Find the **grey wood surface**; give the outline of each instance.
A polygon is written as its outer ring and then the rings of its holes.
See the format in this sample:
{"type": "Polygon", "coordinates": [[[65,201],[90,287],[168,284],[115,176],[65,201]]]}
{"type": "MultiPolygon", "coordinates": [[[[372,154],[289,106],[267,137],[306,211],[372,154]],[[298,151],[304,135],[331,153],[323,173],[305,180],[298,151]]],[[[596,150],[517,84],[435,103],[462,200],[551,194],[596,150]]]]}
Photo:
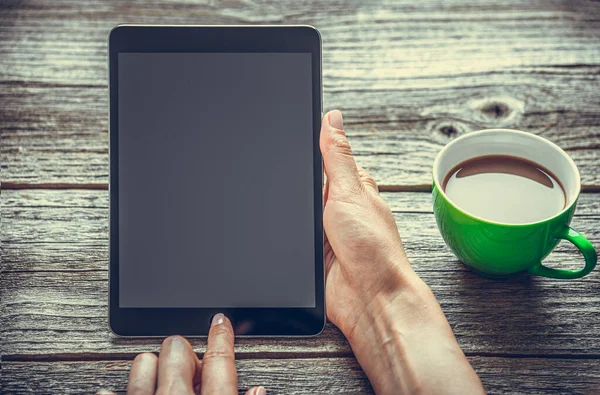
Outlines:
{"type": "Polygon", "coordinates": [[[411,1],[357,1],[205,2],[174,1],[162,4],[137,1],[124,3],[86,0],[82,2],[26,2],[10,8],[0,16],[0,67],[4,109],[1,118],[4,186],[28,187],[27,183],[106,183],[108,173],[107,138],[106,38],[110,28],[119,23],[309,23],[322,30],[324,99],[326,109],[339,108],[345,111],[347,129],[360,163],[375,175],[380,184],[393,188],[429,188],[431,162],[440,148],[454,137],[477,129],[498,127],[523,129],[547,137],[568,151],[580,168],[585,188],[600,189],[600,174],[597,170],[600,141],[597,93],[600,69],[600,5],[587,1],[550,2],[494,1],[469,1],[421,2],[416,5],[411,1]]]}
{"type": "MultiPolygon", "coordinates": [[[[434,224],[430,196],[430,167],[438,150],[459,135],[483,128],[516,128],[541,135],[560,145],[573,157],[581,172],[584,191],[572,225],[600,247],[600,3],[591,1],[407,1],[336,1],[170,0],[159,3],[142,1],[0,1],[0,161],[1,170],[0,357],[0,393],[89,393],[103,386],[123,391],[130,359],[140,351],[158,351],[159,340],[118,339],[111,334],[106,323],[108,240],[108,160],[106,40],[110,28],[119,23],[227,24],[313,24],[323,33],[324,109],[341,108],[357,160],[377,178],[392,209],[412,264],[437,296],[463,348],[490,393],[600,393],[600,275],[598,270],[581,280],[565,281],[523,276],[503,281],[484,280],[465,269],[445,246],[434,224]]],[[[261,384],[278,393],[367,393],[371,389],[342,334],[330,323],[322,335],[311,339],[241,339],[236,342],[241,388],[261,384]]],[[[545,261],[556,267],[580,267],[582,257],[565,241],[545,261]]],[[[206,344],[200,339],[192,340],[200,355],[206,344]]]]}
{"type": "MultiPolygon", "coordinates": [[[[118,339],[107,329],[107,191],[55,190],[3,191],[2,220],[4,277],[0,280],[3,313],[0,322],[3,358],[9,385],[21,388],[50,380],[50,389],[62,383],[33,374],[24,382],[15,369],[30,366],[57,370],[57,378],[66,367],[100,368],[93,382],[104,383],[114,374],[123,382],[125,375],[123,371],[108,373],[101,369],[107,362],[84,365],[72,364],[79,360],[130,360],[141,351],[158,351],[160,339],[118,339]]],[[[562,281],[522,276],[506,281],[487,280],[468,271],[450,253],[436,230],[429,193],[382,193],[394,213],[409,256],[417,272],[432,288],[443,308],[466,354],[483,362],[475,366],[490,392],[504,392],[531,385],[543,369],[528,363],[535,361],[551,371],[558,370],[560,375],[574,374],[574,379],[560,382],[567,389],[578,379],[576,366],[585,370],[591,379],[600,377],[593,368],[600,362],[600,277],[597,271],[579,281],[562,281]],[[502,379],[502,363],[517,364],[513,357],[522,362],[520,366],[532,376],[519,387],[511,387],[512,383],[519,382],[517,371],[511,370],[508,379],[502,379]],[[572,368],[565,370],[563,362],[572,368]]],[[[310,371],[310,378],[297,378],[310,391],[334,387],[342,393],[360,389],[361,378],[346,361],[353,356],[350,347],[336,328],[330,323],[322,335],[312,339],[238,339],[236,350],[239,359],[285,359],[284,365],[295,359],[337,358],[330,363],[337,367],[335,375],[348,374],[343,386],[337,386],[338,380],[327,381],[310,371]]],[[[584,193],[581,197],[578,211],[572,225],[586,234],[595,245],[600,244],[599,218],[600,194],[584,193]]],[[[552,264],[573,267],[581,265],[581,257],[567,244],[561,244],[548,259],[552,264]]],[[[531,392],[549,390],[555,383],[547,371],[542,387],[532,387],[531,392]]],[[[281,377],[275,372],[265,383],[281,390],[281,377]]],[[[242,363],[241,376],[252,379],[253,369],[242,363]]],[[[194,339],[195,350],[201,354],[206,346],[203,339],[194,339]]],[[[78,379],[72,378],[67,385],[76,387],[78,379]]],[[[288,391],[303,391],[292,384],[288,391]]]]}
{"type": "MultiPolygon", "coordinates": [[[[501,394],[523,393],[528,394],[593,394],[595,390],[600,388],[600,383],[597,372],[600,368],[600,360],[590,360],[523,358],[468,357],[490,392],[501,394]]],[[[240,390],[256,385],[262,385],[276,393],[320,394],[343,393],[372,393],[371,386],[354,358],[318,358],[268,359],[242,359],[237,361],[240,390]]],[[[6,391],[10,393],[32,392],[37,393],[64,393],[83,392],[92,393],[100,387],[124,393],[130,361],[56,361],[35,363],[13,362],[4,363],[2,367],[4,375],[0,379],[0,385],[5,384],[6,391]]]]}

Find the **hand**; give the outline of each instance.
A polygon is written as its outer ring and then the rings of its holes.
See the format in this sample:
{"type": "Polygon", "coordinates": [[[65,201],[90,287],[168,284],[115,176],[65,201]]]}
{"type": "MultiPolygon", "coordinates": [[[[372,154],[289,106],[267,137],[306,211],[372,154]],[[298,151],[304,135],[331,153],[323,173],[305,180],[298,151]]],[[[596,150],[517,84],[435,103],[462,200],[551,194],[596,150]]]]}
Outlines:
{"type": "Polygon", "coordinates": [[[326,284],[326,298],[328,318],[350,339],[360,317],[371,308],[375,308],[372,301],[379,296],[390,298],[400,290],[407,277],[418,282],[418,277],[414,274],[404,250],[396,224],[391,211],[379,195],[377,184],[373,178],[355,162],[351,148],[344,132],[341,112],[336,110],[325,115],[322,122],[320,144],[327,178],[324,194],[324,225],[326,236],[325,248],[326,284]]]}
{"type": "MultiPolygon", "coordinates": [[[[238,395],[238,384],[234,353],[234,333],[230,322],[223,314],[216,314],[212,321],[208,337],[206,350],[203,360],[199,360],[188,341],[180,336],[171,336],[162,343],[159,358],[152,353],[139,354],[135,359],[131,367],[127,389],[127,395],[133,395],[200,394],[204,395],[211,394],[238,395]]],[[[245,395],[266,395],[266,390],[262,387],[251,387],[245,395]]],[[[111,393],[101,391],[97,394],[111,393]]]]}
{"type": "Polygon", "coordinates": [[[339,111],[333,111],[323,116],[320,143],[327,180],[324,193],[324,226],[326,237],[325,253],[326,279],[326,304],[328,317],[346,336],[359,362],[377,393],[397,394],[401,393],[472,394],[484,393],[480,381],[462,352],[443,313],[432,292],[412,269],[403,247],[391,210],[379,195],[375,180],[355,162],[351,148],[344,133],[342,116],[339,111]]]}

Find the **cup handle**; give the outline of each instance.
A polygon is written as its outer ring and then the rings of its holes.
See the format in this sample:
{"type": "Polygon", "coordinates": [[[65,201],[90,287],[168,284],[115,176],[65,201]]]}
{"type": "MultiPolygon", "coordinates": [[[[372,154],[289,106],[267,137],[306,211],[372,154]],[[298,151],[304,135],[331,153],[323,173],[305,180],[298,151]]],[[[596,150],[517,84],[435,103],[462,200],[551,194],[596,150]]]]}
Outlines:
{"type": "Polygon", "coordinates": [[[561,233],[558,237],[569,241],[575,245],[583,255],[585,260],[585,267],[581,269],[577,270],[556,269],[547,267],[541,263],[529,269],[529,272],[536,275],[560,279],[574,279],[582,277],[586,275],[592,271],[596,265],[597,259],[597,255],[592,244],[583,236],[572,228],[565,226],[561,233]]]}

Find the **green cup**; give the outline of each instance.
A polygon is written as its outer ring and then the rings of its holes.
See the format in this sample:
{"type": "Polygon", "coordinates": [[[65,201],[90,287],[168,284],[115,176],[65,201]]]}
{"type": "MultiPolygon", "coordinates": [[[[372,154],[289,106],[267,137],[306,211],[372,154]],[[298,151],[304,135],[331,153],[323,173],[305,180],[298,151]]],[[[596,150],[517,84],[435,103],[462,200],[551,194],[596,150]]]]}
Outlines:
{"type": "Polygon", "coordinates": [[[532,134],[514,130],[502,129],[491,129],[466,134],[451,142],[442,149],[435,160],[433,168],[433,208],[438,227],[446,243],[460,260],[468,267],[477,273],[487,277],[500,278],[524,271],[537,275],[562,279],[571,279],[583,277],[592,271],[596,264],[597,255],[591,243],[583,236],[569,226],[575,211],[581,187],[579,171],[571,158],[560,148],[546,139],[532,134]],[[472,158],[487,155],[510,155],[526,159],[539,164],[551,171],[562,182],[567,196],[567,203],[565,208],[551,217],[534,223],[518,224],[501,223],[488,220],[470,214],[454,204],[442,189],[442,181],[449,171],[458,164],[472,158]],[[551,252],[561,239],[570,240],[581,252],[585,260],[585,267],[579,270],[569,270],[549,268],[543,265],[542,260],[551,252]]]}

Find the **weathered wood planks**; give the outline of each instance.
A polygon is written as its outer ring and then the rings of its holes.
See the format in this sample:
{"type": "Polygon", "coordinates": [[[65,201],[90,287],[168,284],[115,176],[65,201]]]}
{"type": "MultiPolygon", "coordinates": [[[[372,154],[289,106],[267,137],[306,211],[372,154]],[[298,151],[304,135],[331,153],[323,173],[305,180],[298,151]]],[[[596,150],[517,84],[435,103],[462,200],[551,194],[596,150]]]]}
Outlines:
{"type": "MultiPolygon", "coordinates": [[[[108,169],[106,37],[110,28],[119,23],[227,24],[306,23],[316,26],[323,34],[324,109],[341,108],[358,162],[371,171],[386,191],[427,190],[430,184],[430,166],[438,150],[451,139],[473,130],[496,127],[518,128],[544,136],[564,148],[581,169],[584,190],[600,192],[600,95],[600,4],[586,1],[544,2],[458,0],[419,2],[400,0],[391,2],[352,0],[343,2],[234,0],[229,2],[170,0],[160,4],[141,1],[22,2],[9,0],[0,3],[0,175],[3,189],[26,188],[21,191],[2,190],[0,288],[0,393],[47,393],[92,392],[101,387],[124,390],[129,360],[140,351],[158,351],[159,340],[117,339],[106,328],[107,257],[108,169]],[[101,191],[76,191],[71,188],[101,191]]],[[[600,278],[597,271],[582,280],[568,281],[521,277],[505,281],[488,281],[467,271],[445,247],[435,227],[428,193],[398,193],[382,195],[391,205],[413,266],[434,290],[462,346],[490,393],[600,393],[600,278]]],[[[324,333],[315,339],[238,340],[237,347],[241,389],[260,383],[279,393],[369,392],[370,387],[343,336],[329,323],[324,333]]],[[[600,195],[583,193],[573,225],[599,247],[600,195]]],[[[553,265],[578,266],[581,259],[570,245],[562,243],[546,261],[553,265]]],[[[203,340],[193,339],[197,352],[204,351],[203,340]]]]}
{"type": "MultiPolygon", "coordinates": [[[[469,357],[469,360],[483,381],[489,394],[516,393],[539,394],[551,393],[570,394],[591,394],[600,388],[600,381],[596,373],[600,367],[600,359],[573,360],[569,359],[469,357]]],[[[263,385],[272,393],[329,393],[372,393],[371,386],[354,358],[268,359],[243,359],[237,361],[240,393],[253,385],[263,385]]],[[[82,361],[78,362],[64,361],[27,363],[19,362],[5,362],[1,364],[3,374],[0,378],[0,387],[12,394],[30,393],[47,394],[80,392],[93,393],[101,388],[110,389],[121,393],[125,390],[130,361],[82,361]]]]}
{"type": "MultiPolygon", "coordinates": [[[[109,332],[106,321],[108,242],[107,191],[29,191],[2,191],[2,256],[4,275],[1,280],[3,314],[0,320],[0,334],[3,339],[2,352],[4,360],[44,358],[49,355],[75,359],[83,352],[87,355],[129,357],[140,351],[155,351],[161,340],[118,339],[109,332]]],[[[447,315],[463,348],[468,354],[505,355],[567,355],[600,356],[600,293],[600,277],[597,271],[582,280],[564,281],[525,276],[503,281],[486,280],[466,270],[445,246],[437,230],[431,211],[430,195],[426,193],[383,193],[383,197],[392,207],[409,256],[417,272],[432,288],[447,315]]],[[[326,331],[316,339],[238,340],[238,352],[248,354],[259,353],[283,355],[351,355],[351,350],[342,335],[330,324],[326,331]]],[[[600,245],[600,233],[598,229],[600,198],[599,194],[583,194],[573,226],[585,234],[596,245],[600,245]]],[[[562,243],[548,259],[549,264],[575,267],[581,264],[581,258],[569,244],[562,243]]]]}
{"type": "Polygon", "coordinates": [[[358,2],[342,3],[280,2],[261,5],[243,2],[214,6],[175,1],[166,6],[137,2],[120,5],[107,2],[88,1],[84,3],[21,4],[1,14],[0,49],[1,112],[3,188],[44,183],[106,183],[108,175],[107,135],[106,40],[109,29],[118,23],[311,23],[322,30],[324,50],[324,100],[326,109],[339,108],[345,111],[347,129],[360,163],[372,172],[380,184],[393,188],[411,186],[426,190],[430,182],[430,166],[438,150],[451,139],[468,131],[496,127],[516,128],[540,134],[565,148],[581,169],[583,182],[587,189],[600,190],[600,174],[597,170],[600,146],[597,87],[600,83],[600,6],[581,1],[561,6],[554,4],[529,5],[511,1],[496,2],[492,7],[485,2],[444,2],[441,7],[425,4],[418,6],[408,2],[358,2]]]}

